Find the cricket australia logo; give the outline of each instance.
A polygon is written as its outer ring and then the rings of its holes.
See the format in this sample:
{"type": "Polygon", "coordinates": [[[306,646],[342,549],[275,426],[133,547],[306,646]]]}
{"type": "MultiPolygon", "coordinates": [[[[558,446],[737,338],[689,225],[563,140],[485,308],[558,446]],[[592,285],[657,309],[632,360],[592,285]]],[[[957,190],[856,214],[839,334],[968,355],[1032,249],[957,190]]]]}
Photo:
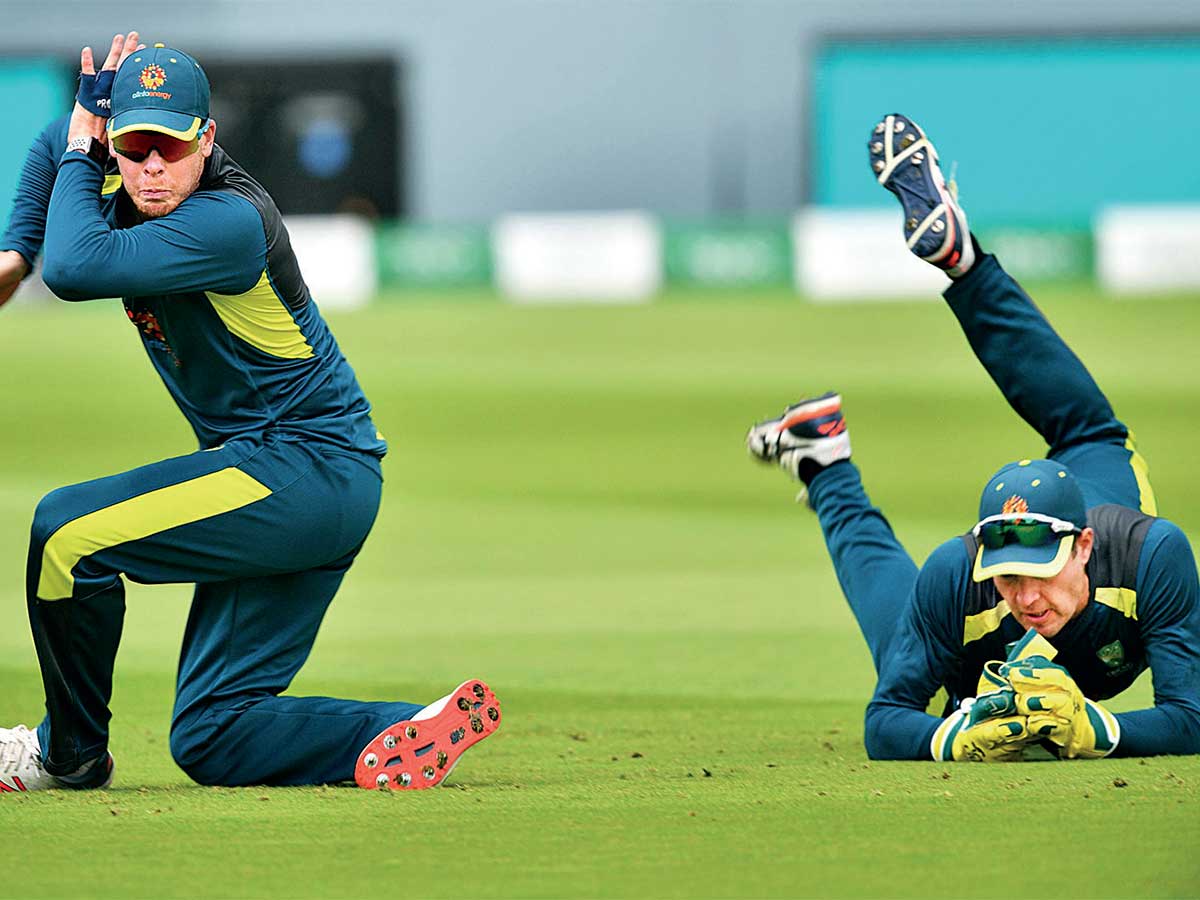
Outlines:
{"type": "Polygon", "coordinates": [[[1002,514],[1023,513],[1027,513],[1029,509],[1027,502],[1024,498],[1014,494],[1005,501],[1002,507],[1002,514]]]}
{"type": "Polygon", "coordinates": [[[163,85],[166,79],[166,74],[163,68],[155,64],[152,64],[145,67],[140,74],[139,79],[140,84],[147,90],[155,90],[163,85]]]}
{"type": "Polygon", "coordinates": [[[1097,656],[1108,668],[1113,669],[1121,667],[1125,660],[1125,655],[1123,646],[1121,642],[1117,640],[1100,648],[1097,652],[1097,656]]]}

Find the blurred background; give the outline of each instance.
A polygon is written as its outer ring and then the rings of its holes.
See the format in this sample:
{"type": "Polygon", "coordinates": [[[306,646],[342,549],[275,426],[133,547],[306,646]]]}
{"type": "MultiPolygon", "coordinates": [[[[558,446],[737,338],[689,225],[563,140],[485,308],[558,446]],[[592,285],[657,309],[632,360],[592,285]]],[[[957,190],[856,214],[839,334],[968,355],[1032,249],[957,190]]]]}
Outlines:
{"type": "Polygon", "coordinates": [[[985,243],[1024,279],[1097,280],[1108,291],[1188,288],[1200,282],[1200,261],[1191,250],[1200,228],[1200,177],[1188,160],[1200,134],[1190,94],[1200,79],[1200,4],[1168,0],[1128,3],[1051,0],[1001,3],[736,0],[522,0],[459,3],[365,2],[336,15],[321,3],[195,1],[187,4],[7,2],[0,44],[0,93],[7,135],[0,149],[0,218],[6,217],[25,148],[45,122],[69,107],[79,45],[105,46],[113,31],[137,27],[147,41],[179,46],[199,58],[210,74],[219,141],[268,187],[293,225],[313,292],[321,303],[369,303],[381,290],[486,288],[518,301],[645,301],[670,288],[792,288],[809,300],[929,295],[939,276],[910,261],[894,238],[899,213],[869,177],[864,146],[869,129],[885,112],[908,112],[935,137],[947,175],[956,170],[966,208],[985,243]]]}

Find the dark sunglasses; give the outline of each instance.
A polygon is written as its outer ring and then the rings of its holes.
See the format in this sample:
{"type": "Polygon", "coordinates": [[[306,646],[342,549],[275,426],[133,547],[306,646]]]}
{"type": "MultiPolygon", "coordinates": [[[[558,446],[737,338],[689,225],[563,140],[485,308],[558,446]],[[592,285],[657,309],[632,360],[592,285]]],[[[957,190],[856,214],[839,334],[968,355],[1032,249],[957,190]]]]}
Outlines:
{"type": "Polygon", "coordinates": [[[111,145],[114,152],[136,163],[143,162],[155,149],[167,163],[175,163],[197,152],[200,145],[200,138],[203,132],[198,133],[193,139],[186,141],[155,132],[133,131],[112,138],[111,145]]]}
{"type": "Polygon", "coordinates": [[[1028,514],[1017,518],[1006,518],[998,517],[985,519],[974,526],[973,533],[983,547],[990,550],[998,549],[1008,544],[1016,543],[1028,547],[1043,546],[1059,539],[1066,534],[1080,534],[1081,530],[1071,522],[1037,514],[1028,514]]]}

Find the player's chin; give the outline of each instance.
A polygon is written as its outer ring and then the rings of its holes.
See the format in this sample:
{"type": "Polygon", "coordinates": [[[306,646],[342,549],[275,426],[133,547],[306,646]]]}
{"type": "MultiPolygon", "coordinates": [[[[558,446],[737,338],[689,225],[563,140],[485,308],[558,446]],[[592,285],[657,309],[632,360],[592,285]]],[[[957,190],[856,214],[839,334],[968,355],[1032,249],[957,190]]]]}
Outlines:
{"type": "Polygon", "coordinates": [[[135,202],[135,207],[144,219],[151,219],[165,216],[174,211],[180,203],[179,199],[172,197],[150,199],[138,198],[135,202]]]}

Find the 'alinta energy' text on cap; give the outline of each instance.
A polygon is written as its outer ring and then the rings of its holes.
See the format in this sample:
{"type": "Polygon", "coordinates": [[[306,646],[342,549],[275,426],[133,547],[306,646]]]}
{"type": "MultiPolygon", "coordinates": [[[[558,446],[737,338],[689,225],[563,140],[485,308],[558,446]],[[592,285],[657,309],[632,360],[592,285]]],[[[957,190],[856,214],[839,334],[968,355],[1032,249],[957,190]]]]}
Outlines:
{"type": "Polygon", "coordinates": [[[192,140],[209,119],[210,89],[206,74],[193,58],[179,50],[157,44],[152,48],[141,50],[128,57],[118,70],[113,84],[111,114],[107,126],[109,139],[130,131],[155,131],[183,140],[192,140]]]}

